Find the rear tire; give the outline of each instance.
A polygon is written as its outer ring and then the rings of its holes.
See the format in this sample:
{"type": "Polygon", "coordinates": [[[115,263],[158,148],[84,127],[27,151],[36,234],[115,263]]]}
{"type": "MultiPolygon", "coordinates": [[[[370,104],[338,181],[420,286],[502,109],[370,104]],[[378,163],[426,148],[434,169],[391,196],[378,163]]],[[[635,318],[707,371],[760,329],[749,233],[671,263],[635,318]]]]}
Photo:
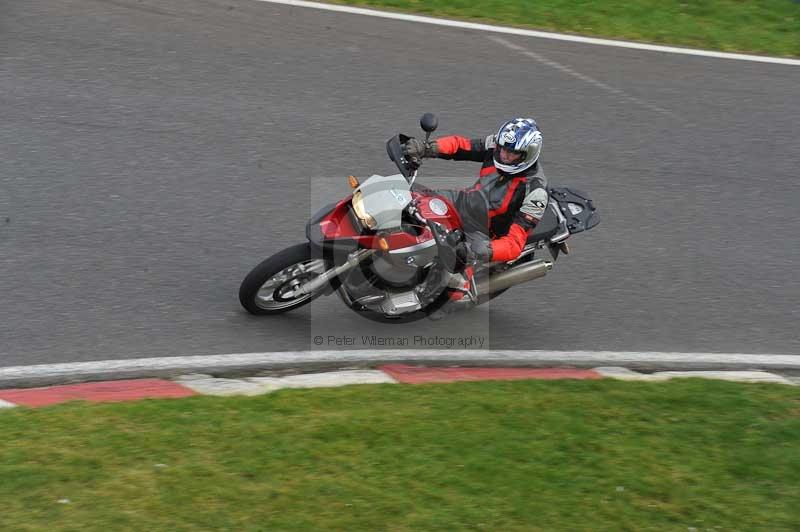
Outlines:
{"type": "Polygon", "coordinates": [[[315,293],[301,295],[297,297],[285,296],[298,285],[313,279],[326,269],[323,259],[313,259],[310,245],[306,243],[290,247],[264,260],[247,275],[240,285],[239,298],[241,305],[252,315],[272,315],[284,313],[308,304],[324,292],[324,287],[315,293]]]}

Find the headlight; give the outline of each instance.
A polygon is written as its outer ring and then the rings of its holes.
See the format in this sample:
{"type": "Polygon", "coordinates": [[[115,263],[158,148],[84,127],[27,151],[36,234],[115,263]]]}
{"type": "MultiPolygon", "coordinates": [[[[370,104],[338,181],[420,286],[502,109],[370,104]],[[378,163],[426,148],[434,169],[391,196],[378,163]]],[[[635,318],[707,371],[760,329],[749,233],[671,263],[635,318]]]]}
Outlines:
{"type": "Polygon", "coordinates": [[[363,196],[360,190],[353,192],[352,202],[353,208],[358,219],[366,226],[371,229],[375,228],[377,224],[373,217],[366,213],[364,207],[363,196]]]}

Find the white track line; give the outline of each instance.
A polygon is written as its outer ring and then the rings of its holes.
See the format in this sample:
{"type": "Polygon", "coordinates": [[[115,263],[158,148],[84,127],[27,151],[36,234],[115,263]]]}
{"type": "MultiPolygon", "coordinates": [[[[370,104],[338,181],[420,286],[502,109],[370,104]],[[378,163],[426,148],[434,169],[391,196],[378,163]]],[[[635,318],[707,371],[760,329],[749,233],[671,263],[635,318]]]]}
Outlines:
{"type": "Polygon", "coordinates": [[[633,103],[654,112],[674,118],[683,119],[673,112],[649,103],[628,94],[624,91],[597,80],[563,64],[553,61],[539,53],[534,52],[500,37],[491,36],[489,39],[509,49],[513,50],[538,62],[565,73],[600,89],[622,100],[627,103],[633,103]]]}
{"type": "Polygon", "coordinates": [[[264,2],[368,16],[480,31],[508,34],[596,45],[634,49],[659,52],[755,62],[800,66],[800,59],[794,59],[723,52],[649,44],[555,33],[468,22],[360,8],[300,0],[256,0],[264,2]]]}
{"type": "Polygon", "coordinates": [[[606,377],[624,380],[655,381],[663,381],[675,378],[700,378],[726,380],[740,382],[775,383],[779,384],[794,385],[792,381],[780,375],[762,371],[665,371],[648,374],[636,372],[623,367],[598,367],[593,370],[606,377]]]}
{"type": "Polygon", "coordinates": [[[191,389],[198,393],[206,395],[257,395],[285,388],[305,388],[334,387],[358,384],[394,384],[398,382],[389,375],[379,370],[349,370],[318,373],[304,374],[281,377],[255,377],[240,379],[214,378],[206,375],[187,375],[174,379],[181,385],[191,389]]]}
{"type": "MultiPolygon", "coordinates": [[[[189,375],[178,377],[175,382],[196,392],[203,395],[229,396],[240,395],[259,395],[287,388],[326,388],[359,384],[395,384],[399,383],[386,372],[374,370],[349,370],[329,372],[303,374],[284,377],[263,377],[232,379],[211,377],[207,375],[189,375]]],[[[618,367],[599,367],[592,370],[605,377],[631,381],[661,382],[677,378],[698,378],[724,380],[736,382],[763,383],[796,385],[791,381],[777,374],[760,371],[704,371],[660,372],[652,374],[645,374],[618,367]]]]}
{"type": "Polygon", "coordinates": [[[304,371],[371,366],[389,363],[457,364],[479,366],[510,366],[514,365],[539,367],[570,366],[576,367],[619,366],[635,369],[692,370],[755,370],[800,369],[800,355],[688,353],[648,352],[569,351],[455,350],[368,350],[341,351],[302,351],[128,359],[9,367],[0,367],[0,386],[24,386],[93,380],[182,375],[188,373],[202,373],[221,374],[237,371],[252,371],[268,369],[298,369],[304,371]]]}

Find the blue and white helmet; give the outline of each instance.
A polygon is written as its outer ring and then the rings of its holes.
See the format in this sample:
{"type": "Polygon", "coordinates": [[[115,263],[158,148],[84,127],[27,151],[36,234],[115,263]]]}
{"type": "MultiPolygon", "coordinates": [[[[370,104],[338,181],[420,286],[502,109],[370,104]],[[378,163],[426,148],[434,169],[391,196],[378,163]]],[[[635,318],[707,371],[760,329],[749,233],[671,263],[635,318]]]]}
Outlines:
{"type": "Polygon", "coordinates": [[[543,139],[535,119],[517,118],[502,124],[495,137],[494,164],[499,171],[509,174],[516,174],[527,170],[537,162],[541,152],[543,139]],[[499,152],[502,147],[523,156],[513,164],[503,163],[499,157],[499,152]]]}

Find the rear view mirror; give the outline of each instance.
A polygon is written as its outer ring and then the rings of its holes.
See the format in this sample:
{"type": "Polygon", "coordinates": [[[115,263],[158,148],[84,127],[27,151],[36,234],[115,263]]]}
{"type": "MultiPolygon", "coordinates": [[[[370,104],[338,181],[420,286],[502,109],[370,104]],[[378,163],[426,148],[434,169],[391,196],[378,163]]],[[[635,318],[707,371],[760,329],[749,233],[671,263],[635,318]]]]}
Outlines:
{"type": "Polygon", "coordinates": [[[425,113],[420,120],[420,126],[425,132],[429,134],[437,129],[438,125],[438,118],[432,113],[425,113]]]}

